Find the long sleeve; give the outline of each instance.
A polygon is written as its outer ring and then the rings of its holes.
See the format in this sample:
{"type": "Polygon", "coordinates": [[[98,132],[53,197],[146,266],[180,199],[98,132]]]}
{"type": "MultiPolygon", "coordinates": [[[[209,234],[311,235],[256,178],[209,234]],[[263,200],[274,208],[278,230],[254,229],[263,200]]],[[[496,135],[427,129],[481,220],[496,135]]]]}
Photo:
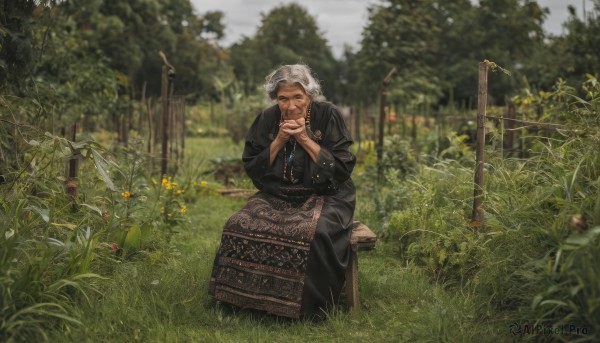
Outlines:
{"type": "Polygon", "coordinates": [[[353,170],[356,160],[354,155],[348,150],[353,142],[343,119],[335,107],[330,106],[324,117],[327,121],[326,125],[318,125],[322,127],[326,126],[325,132],[322,136],[321,149],[316,162],[310,161],[310,173],[314,187],[321,192],[329,193],[337,190],[339,185],[349,179],[353,170]]]}
{"type": "Polygon", "coordinates": [[[246,173],[251,179],[255,186],[259,189],[263,189],[263,179],[269,172],[271,168],[270,163],[270,145],[276,135],[276,131],[272,132],[274,124],[269,122],[269,117],[265,112],[261,112],[256,118],[248,132],[245,139],[245,146],[242,159],[246,173]]]}

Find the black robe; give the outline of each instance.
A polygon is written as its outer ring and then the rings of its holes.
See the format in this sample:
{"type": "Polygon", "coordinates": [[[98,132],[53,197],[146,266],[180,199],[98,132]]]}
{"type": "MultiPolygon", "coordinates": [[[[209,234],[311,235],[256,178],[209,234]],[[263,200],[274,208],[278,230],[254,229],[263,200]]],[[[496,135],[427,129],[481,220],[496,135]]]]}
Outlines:
{"type": "Polygon", "coordinates": [[[352,142],[344,121],[334,106],[324,102],[312,102],[310,122],[311,137],[322,147],[315,163],[298,143],[288,142],[270,165],[270,145],[277,135],[282,114],[276,104],[258,115],[247,135],[243,156],[244,168],[259,192],[250,198],[246,206],[230,218],[225,226],[219,250],[215,259],[211,281],[210,291],[216,299],[245,308],[253,308],[288,317],[309,316],[328,309],[337,301],[343,285],[350,252],[349,242],[355,205],[355,188],[350,177],[355,163],[355,156],[348,150],[352,142]]]}

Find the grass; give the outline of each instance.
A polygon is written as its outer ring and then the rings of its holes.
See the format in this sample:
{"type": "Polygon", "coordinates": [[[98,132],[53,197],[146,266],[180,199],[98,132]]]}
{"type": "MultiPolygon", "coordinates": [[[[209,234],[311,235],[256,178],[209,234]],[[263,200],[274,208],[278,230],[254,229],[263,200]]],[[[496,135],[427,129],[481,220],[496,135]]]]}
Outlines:
{"type": "Polygon", "coordinates": [[[114,276],[103,284],[103,296],[96,299],[95,305],[85,311],[80,329],[56,339],[73,341],[152,342],[302,342],[310,341],[345,342],[481,341],[485,333],[492,333],[492,328],[476,322],[475,308],[468,296],[445,293],[439,286],[430,284],[428,278],[413,267],[400,265],[389,244],[383,244],[373,251],[361,253],[359,286],[361,299],[361,310],[356,314],[348,313],[342,304],[327,321],[319,324],[284,319],[218,306],[209,299],[207,289],[211,266],[218,243],[222,222],[244,203],[241,199],[228,199],[212,196],[200,200],[190,209],[192,225],[176,237],[168,251],[159,256],[152,254],[137,261],[118,266],[114,276]]]}
{"type": "MultiPolygon", "coordinates": [[[[359,287],[361,308],[357,313],[349,313],[343,302],[326,321],[316,324],[300,320],[290,320],[247,311],[242,311],[212,302],[207,291],[212,264],[224,221],[245,204],[245,199],[224,197],[210,192],[188,205],[187,222],[180,226],[170,241],[160,248],[140,253],[127,262],[114,262],[114,273],[107,279],[97,281],[100,294],[92,295],[91,306],[80,305],[82,324],[67,332],[53,331],[50,341],[93,342],[296,342],[316,341],[325,342],[465,342],[508,341],[512,339],[507,326],[480,321],[477,314],[478,306],[471,295],[445,291],[440,285],[432,284],[427,275],[415,266],[402,264],[395,250],[396,242],[381,242],[375,250],[360,253],[359,287]]],[[[219,139],[191,139],[187,146],[193,149],[189,154],[220,155],[238,153],[242,147],[231,146],[219,139]]]]}

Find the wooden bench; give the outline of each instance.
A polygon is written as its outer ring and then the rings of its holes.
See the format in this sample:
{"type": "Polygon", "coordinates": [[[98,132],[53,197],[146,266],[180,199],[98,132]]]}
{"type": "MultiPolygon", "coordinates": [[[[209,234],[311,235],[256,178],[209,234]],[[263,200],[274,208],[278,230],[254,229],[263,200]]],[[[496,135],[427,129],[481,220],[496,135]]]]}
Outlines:
{"type": "Polygon", "coordinates": [[[351,312],[357,310],[359,306],[358,283],[358,250],[368,250],[374,248],[378,237],[364,224],[358,221],[354,221],[351,237],[351,254],[349,264],[346,273],[346,290],[347,304],[351,312]]]}

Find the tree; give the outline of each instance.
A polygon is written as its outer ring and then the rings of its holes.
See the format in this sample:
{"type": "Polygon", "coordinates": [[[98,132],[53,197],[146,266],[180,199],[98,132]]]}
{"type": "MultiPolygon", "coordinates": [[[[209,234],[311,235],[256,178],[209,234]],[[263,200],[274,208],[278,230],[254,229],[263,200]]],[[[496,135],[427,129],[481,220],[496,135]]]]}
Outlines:
{"type": "Polygon", "coordinates": [[[548,48],[545,55],[540,56],[539,63],[537,70],[540,70],[537,80],[543,89],[549,89],[559,77],[565,78],[570,85],[579,85],[587,80],[586,74],[595,74],[598,78],[600,71],[600,61],[597,59],[600,54],[600,0],[594,0],[594,9],[581,20],[577,15],[574,7],[568,6],[570,16],[563,25],[566,31],[565,35],[556,37],[552,37],[548,43],[548,48]]]}
{"type": "Polygon", "coordinates": [[[12,0],[0,0],[0,89],[8,85],[18,86],[23,78],[30,70],[34,55],[34,42],[32,41],[33,31],[31,19],[34,11],[40,6],[54,2],[48,1],[44,1],[24,0],[20,1],[12,0]]]}
{"type": "Polygon", "coordinates": [[[440,28],[434,17],[436,1],[388,0],[369,8],[369,21],[362,34],[361,50],[357,54],[356,61],[360,66],[359,84],[363,86],[362,90],[356,97],[367,102],[371,99],[375,99],[382,80],[391,68],[395,66],[398,70],[394,81],[391,86],[391,100],[409,102],[429,94],[439,95],[439,84],[433,67],[439,46],[440,28]]]}
{"type": "Polygon", "coordinates": [[[544,35],[542,27],[547,11],[540,8],[536,1],[528,0],[480,0],[478,7],[467,0],[450,1],[432,0],[382,0],[380,4],[373,6],[369,9],[369,21],[363,32],[362,46],[355,61],[362,67],[361,83],[367,86],[368,93],[358,97],[367,98],[376,92],[381,79],[392,66],[397,66],[398,74],[391,93],[404,103],[427,96],[434,102],[447,103],[452,93],[456,99],[465,101],[473,97],[477,81],[477,63],[486,59],[493,61],[509,70],[514,71],[515,77],[511,78],[494,74],[490,76],[490,102],[502,103],[505,95],[515,91],[519,87],[522,74],[520,70],[530,56],[543,47],[544,35]]]}
{"type": "Polygon", "coordinates": [[[74,22],[76,28],[85,36],[90,51],[100,50],[107,59],[110,67],[120,73],[121,93],[135,96],[142,87],[142,83],[147,83],[147,91],[149,95],[160,95],[160,77],[162,65],[158,52],[162,51],[167,55],[174,66],[182,71],[176,78],[177,91],[182,93],[207,91],[205,76],[200,73],[220,66],[213,61],[226,60],[226,56],[217,45],[209,41],[208,36],[218,39],[223,36],[222,12],[207,12],[204,16],[196,15],[189,0],[141,0],[119,1],[87,0],[70,0],[59,5],[65,16],[74,22]],[[209,69],[202,65],[207,60],[211,61],[209,69]]]}
{"type": "Polygon", "coordinates": [[[323,35],[319,30],[315,21],[301,5],[291,4],[275,8],[263,17],[255,37],[251,38],[245,37],[240,43],[234,44],[231,48],[231,62],[236,76],[244,85],[244,89],[247,94],[255,91],[264,82],[264,78],[271,70],[280,65],[303,62],[310,66],[322,82],[325,95],[331,99],[336,99],[337,81],[337,63],[323,35]]]}
{"type": "Polygon", "coordinates": [[[232,69],[229,64],[229,54],[217,44],[217,40],[224,36],[224,27],[222,23],[223,13],[217,10],[216,12],[208,12],[201,16],[188,17],[182,30],[178,35],[171,61],[177,70],[176,84],[178,93],[187,94],[188,98],[196,99],[201,97],[208,98],[212,97],[215,92],[213,81],[215,75],[232,74],[232,69]]]}
{"type": "MultiPolygon", "coordinates": [[[[542,25],[548,13],[548,9],[542,9],[535,0],[482,0],[477,8],[475,6],[475,31],[469,36],[464,35],[472,40],[472,47],[478,52],[474,55],[473,66],[476,66],[476,62],[488,59],[507,69],[512,72],[512,77],[507,77],[501,73],[491,73],[489,83],[489,102],[503,106],[506,96],[512,96],[524,85],[522,80],[526,77],[523,67],[530,59],[533,54],[543,48],[545,34],[542,25]]],[[[457,88],[455,93],[460,97],[466,97],[468,91],[464,85],[457,88]]],[[[476,68],[472,67],[474,76],[476,68]]]]}

